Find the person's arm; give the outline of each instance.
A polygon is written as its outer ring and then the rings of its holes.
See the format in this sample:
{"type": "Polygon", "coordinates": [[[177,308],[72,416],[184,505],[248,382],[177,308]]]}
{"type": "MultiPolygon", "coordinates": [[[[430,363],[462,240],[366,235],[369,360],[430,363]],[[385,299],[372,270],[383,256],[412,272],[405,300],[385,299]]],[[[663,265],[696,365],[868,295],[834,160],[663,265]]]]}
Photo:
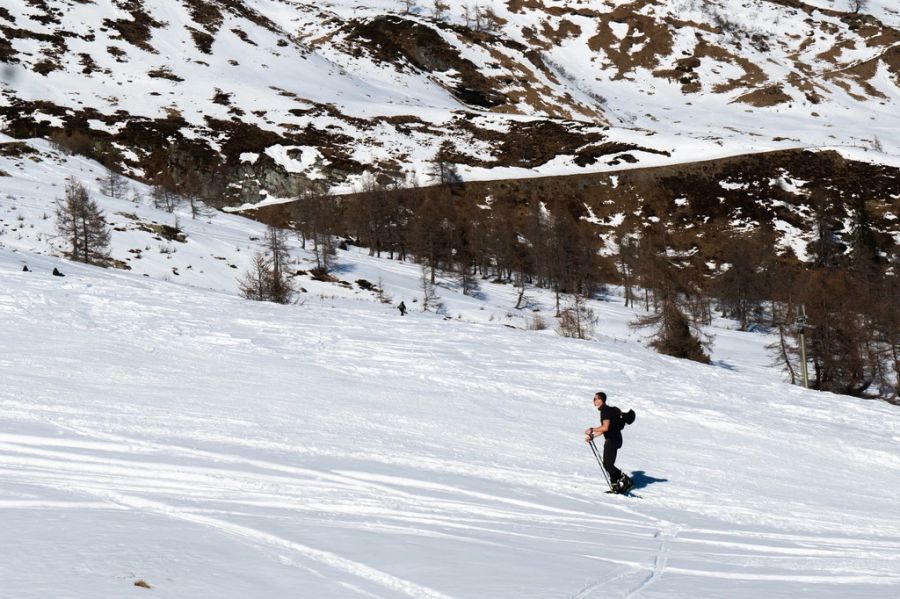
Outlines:
{"type": "Polygon", "coordinates": [[[591,438],[602,435],[609,430],[611,421],[608,419],[601,421],[601,426],[588,429],[584,432],[589,441],[591,438]]]}

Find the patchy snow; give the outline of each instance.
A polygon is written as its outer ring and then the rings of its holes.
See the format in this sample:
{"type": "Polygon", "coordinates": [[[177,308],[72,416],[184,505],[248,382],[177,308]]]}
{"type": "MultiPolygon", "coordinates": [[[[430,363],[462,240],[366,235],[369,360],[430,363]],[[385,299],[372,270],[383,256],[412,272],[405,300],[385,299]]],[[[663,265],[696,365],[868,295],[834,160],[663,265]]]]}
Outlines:
{"type": "Polygon", "coordinates": [[[587,215],[581,217],[581,219],[587,222],[594,224],[598,224],[602,222],[596,215],[593,210],[588,204],[584,204],[584,208],[587,210],[587,215]]]}
{"type": "MultiPolygon", "coordinates": [[[[860,14],[872,15],[885,23],[894,27],[900,27],[900,9],[894,0],[865,0],[861,5],[860,14]]],[[[856,6],[854,0],[805,0],[805,4],[816,7],[829,10],[836,10],[852,12],[856,6]]]]}
{"type": "Polygon", "coordinates": [[[614,228],[620,226],[624,221],[626,216],[624,212],[620,212],[610,216],[607,223],[610,226],[614,228]]]}
{"type": "Polygon", "coordinates": [[[105,132],[110,134],[114,134],[118,132],[121,127],[122,126],[118,124],[114,125],[108,125],[100,120],[94,119],[90,119],[87,121],[91,129],[105,132]]]}
{"type": "Polygon", "coordinates": [[[773,221],[773,228],[782,234],[778,244],[778,248],[788,248],[801,260],[805,261],[809,260],[809,255],[807,251],[808,240],[804,237],[804,231],[781,219],[777,219],[773,221]]]}
{"type": "MultiPolygon", "coordinates": [[[[464,105],[452,93],[461,74],[453,70],[426,72],[379,62],[355,45],[341,25],[351,20],[404,13],[404,3],[384,1],[364,3],[334,0],[315,2],[249,0],[245,5],[259,12],[252,20],[226,10],[209,55],[199,51],[189,29],[201,27],[182,3],[145,3],[145,8],[161,25],[150,31],[155,53],[121,40],[113,28],[97,26],[111,15],[128,21],[132,16],[112,2],[69,3],[53,0],[65,15],[66,45],[58,68],[40,75],[29,68],[55,50],[49,41],[14,36],[9,43],[22,61],[7,66],[0,81],[0,100],[5,106],[16,100],[51,102],[69,111],[89,109],[113,119],[121,114],[150,118],[178,116],[188,124],[180,133],[219,149],[222,144],[206,119],[237,120],[274,132],[328,131],[352,142],[351,157],[367,166],[398,160],[404,168],[423,174],[441,142],[448,141],[470,156],[491,163],[497,149],[469,138],[453,126],[462,117],[490,132],[507,131],[519,121],[557,111],[585,126],[610,124],[608,139],[669,152],[669,156],[636,152],[637,168],[796,147],[845,146],[871,162],[900,163],[900,143],[894,132],[900,128],[900,91],[885,59],[892,50],[881,38],[866,39],[823,9],[850,11],[845,0],[814,0],[810,26],[805,12],[760,0],[708,2],[675,1],[642,6],[640,13],[660,23],[686,20],[706,25],[715,13],[729,21],[731,32],[702,31],[703,43],[724,48],[718,58],[702,55],[694,72],[701,85],[701,93],[683,93],[680,82],[659,76],[698,49],[697,28],[670,28],[673,50],[651,69],[638,66],[620,77],[611,54],[590,47],[602,23],[561,2],[512,10],[506,2],[487,2],[504,22],[497,34],[533,48],[534,39],[567,23],[575,29],[540,52],[549,72],[538,69],[514,44],[472,44],[459,31],[468,2],[453,0],[436,33],[483,74],[508,79],[513,88],[526,80],[531,91],[496,113],[464,105]],[[744,79],[747,64],[752,64],[771,82],[785,82],[795,71],[835,75],[815,80],[822,98],[813,104],[786,82],[782,87],[794,100],[762,109],[735,101],[752,88],[728,83],[744,79]],[[878,59],[878,67],[861,79],[845,76],[858,64],[878,59]],[[413,116],[425,125],[421,129],[400,127],[391,118],[413,116]],[[85,72],[82,57],[88,55],[96,67],[85,72]],[[761,35],[769,49],[756,48],[761,35]]],[[[615,170],[607,161],[580,167],[571,156],[562,155],[534,169],[474,168],[465,173],[470,180],[615,170]]],[[[634,54],[646,46],[645,31],[629,22],[611,21],[612,37],[634,54]]],[[[318,177],[313,145],[291,159],[282,144],[272,151],[289,169],[318,177]]],[[[8,3],[11,18],[49,33],[56,29],[37,20],[43,8],[26,3],[8,3]]],[[[871,0],[862,11],[896,27],[899,11],[892,0],[871,0]]],[[[422,26],[433,27],[433,7],[424,5],[405,16],[422,26]]],[[[604,15],[624,2],[606,2],[590,6],[604,15]]],[[[92,117],[89,123],[98,131],[111,132],[117,128],[92,117]]],[[[36,118],[61,127],[61,117],[39,113],[36,118]]],[[[334,191],[347,191],[355,182],[334,181],[334,191]]]]}
{"type": "Polygon", "coordinates": [[[777,180],[771,180],[770,184],[779,188],[789,193],[796,195],[801,195],[806,193],[804,188],[808,181],[806,181],[795,179],[789,179],[781,175],[777,180]]]}
{"type": "Polygon", "coordinates": [[[627,36],[629,29],[628,23],[623,23],[612,21],[608,24],[613,33],[618,39],[623,40],[627,36]]]}
{"type": "Polygon", "coordinates": [[[62,127],[66,124],[60,117],[53,115],[48,115],[38,111],[33,113],[32,116],[33,120],[38,123],[44,122],[48,123],[51,127],[62,127]]]}
{"type": "Polygon", "coordinates": [[[266,148],[265,153],[288,172],[293,173],[304,173],[310,169],[316,162],[323,158],[317,148],[305,146],[290,146],[274,145],[266,148]],[[301,158],[295,159],[289,152],[299,152],[301,158]]]}
{"type": "Polygon", "coordinates": [[[730,190],[738,190],[745,189],[749,186],[745,183],[724,181],[720,181],[719,184],[723,189],[730,190]]]}

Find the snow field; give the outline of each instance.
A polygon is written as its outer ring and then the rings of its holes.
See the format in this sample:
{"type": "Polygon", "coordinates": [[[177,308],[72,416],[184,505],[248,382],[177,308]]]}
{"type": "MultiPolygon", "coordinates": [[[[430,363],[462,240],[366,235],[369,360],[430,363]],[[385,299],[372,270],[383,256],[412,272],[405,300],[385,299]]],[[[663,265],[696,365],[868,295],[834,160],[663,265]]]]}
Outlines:
{"type": "Polygon", "coordinates": [[[5,531],[0,581],[15,597],[120,597],[137,577],[146,579],[161,597],[219,596],[436,597],[746,596],[893,597],[899,590],[900,528],[894,493],[900,473],[900,420],[893,406],[801,391],[743,369],[687,364],[608,337],[589,343],[489,324],[446,320],[414,310],[403,318],[389,305],[338,298],[310,298],[302,307],[251,303],[229,295],[65,263],[66,279],[48,276],[57,259],[31,255],[29,273],[21,272],[22,255],[0,249],[0,296],[5,348],[0,357],[0,520],[5,531]],[[627,431],[619,463],[633,473],[641,499],[602,495],[604,482],[580,432],[597,421],[589,398],[598,387],[608,391],[612,403],[637,410],[638,422],[627,431]]]}

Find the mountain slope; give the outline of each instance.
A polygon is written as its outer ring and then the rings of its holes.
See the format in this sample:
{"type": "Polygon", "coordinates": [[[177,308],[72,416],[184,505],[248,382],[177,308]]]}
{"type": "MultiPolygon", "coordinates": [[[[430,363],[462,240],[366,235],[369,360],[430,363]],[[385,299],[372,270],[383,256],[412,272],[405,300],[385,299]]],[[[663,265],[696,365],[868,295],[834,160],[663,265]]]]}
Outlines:
{"type": "Polygon", "coordinates": [[[289,0],[196,2],[102,1],[87,3],[41,0],[0,11],[0,60],[6,63],[1,110],[5,131],[19,137],[51,136],[148,180],[164,175],[209,196],[256,201],[261,193],[288,198],[301,186],[323,180],[338,191],[352,189],[364,171],[427,181],[430,162],[438,158],[457,163],[466,179],[499,179],[527,170],[545,175],[604,170],[627,161],[646,166],[788,147],[852,145],[896,155],[899,39],[897,10],[875,0],[859,15],[833,3],[765,0],[701,2],[484,2],[477,19],[466,3],[450,1],[446,12],[422,5],[407,12],[399,1],[363,7],[340,0],[313,5],[289,0]]]}

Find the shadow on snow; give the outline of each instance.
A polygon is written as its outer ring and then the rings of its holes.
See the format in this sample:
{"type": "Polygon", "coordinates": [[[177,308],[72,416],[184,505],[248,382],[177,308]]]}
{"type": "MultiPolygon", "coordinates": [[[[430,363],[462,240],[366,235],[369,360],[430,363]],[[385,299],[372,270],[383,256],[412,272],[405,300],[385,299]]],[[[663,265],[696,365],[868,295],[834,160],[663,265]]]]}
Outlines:
{"type": "Polygon", "coordinates": [[[649,476],[642,470],[632,472],[631,477],[634,483],[632,489],[633,490],[644,488],[652,484],[662,482],[667,482],[668,479],[649,476]]]}

